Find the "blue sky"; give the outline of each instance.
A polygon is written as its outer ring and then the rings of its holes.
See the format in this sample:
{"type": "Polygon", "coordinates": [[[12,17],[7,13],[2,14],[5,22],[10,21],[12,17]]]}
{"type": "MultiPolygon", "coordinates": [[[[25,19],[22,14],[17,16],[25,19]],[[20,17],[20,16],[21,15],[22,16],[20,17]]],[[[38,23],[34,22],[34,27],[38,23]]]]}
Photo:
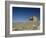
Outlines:
{"type": "Polygon", "coordinates": [[[40,8],[31,8],[19,7],[12,7],[12,16],[13,22],[15,22],[20,21],[18,22],[26,21],[27,18],[26,17],[36,16],[40,17],[40,8]]]}

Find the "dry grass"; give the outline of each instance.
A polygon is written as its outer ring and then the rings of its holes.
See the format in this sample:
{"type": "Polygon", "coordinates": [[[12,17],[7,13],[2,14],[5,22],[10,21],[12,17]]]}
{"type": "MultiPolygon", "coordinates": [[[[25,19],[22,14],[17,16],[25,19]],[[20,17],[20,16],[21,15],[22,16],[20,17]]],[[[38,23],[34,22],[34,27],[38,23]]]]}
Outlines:
{"type": "MultiPolygon", "coordinates": [[[[24,22],[17,22],[19,23],[14,23],[14,26],[13,31],[17,31],[24,30],[32,30],[32,27],[34,30],[33,26],[33,22],[28,22],[22,23],[24,22]]],[[[35,28],[37,29],[36,26],[35,28]]]]}

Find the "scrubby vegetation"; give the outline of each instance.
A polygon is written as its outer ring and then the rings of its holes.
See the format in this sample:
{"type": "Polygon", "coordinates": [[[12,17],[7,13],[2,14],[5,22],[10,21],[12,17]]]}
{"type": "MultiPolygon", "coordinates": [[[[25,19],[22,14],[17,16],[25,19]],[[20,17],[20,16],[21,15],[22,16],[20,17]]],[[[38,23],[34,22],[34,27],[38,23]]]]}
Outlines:
{"type": "Polygon", "coordinates": [[[36,19],[36,17],[34,21],[33,19],[32,23],[31,21],[23,22],[19,22],[13,23],[13,31],[17,31],[24,30],[39,30],[40,28],[39,29],[40,24],[39,20],[37,21],[35,21],[36,19]]]}

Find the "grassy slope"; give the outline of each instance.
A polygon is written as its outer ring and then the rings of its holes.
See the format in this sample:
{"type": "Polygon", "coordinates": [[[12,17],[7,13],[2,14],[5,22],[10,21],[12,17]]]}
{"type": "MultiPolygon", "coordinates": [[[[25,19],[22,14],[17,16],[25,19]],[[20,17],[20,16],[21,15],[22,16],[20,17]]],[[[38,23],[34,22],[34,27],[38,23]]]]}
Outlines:
{"type": "MultiPolygon", "coordinates": [[[[18,23],[14,23],[13,25],[13,29],[14,31],[17,30],[15,31],[22,30],[32,30],[33,26],[33,22],[24,22],[26,23],[20,22],[16,22],[18,23]]],[[[35,26],[35,28],[36,28],[36,27],[35,26]]]]}

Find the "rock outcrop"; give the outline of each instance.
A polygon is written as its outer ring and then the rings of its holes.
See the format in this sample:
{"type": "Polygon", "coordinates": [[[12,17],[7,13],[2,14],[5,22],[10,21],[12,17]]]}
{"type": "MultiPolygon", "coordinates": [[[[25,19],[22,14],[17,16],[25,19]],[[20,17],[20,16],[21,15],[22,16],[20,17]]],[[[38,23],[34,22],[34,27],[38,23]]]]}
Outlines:
{"type": "Polygon", "coordinates": [[[15,29],[13,30],[39,30],[39,27],[40,25],[38,21],[39,21],[37,17],[35,16],[31,16],[33,17],[29,17],[28,20],[30,20],[24,23],[15,23],[15,28],[14,26],[15,29]]]}

